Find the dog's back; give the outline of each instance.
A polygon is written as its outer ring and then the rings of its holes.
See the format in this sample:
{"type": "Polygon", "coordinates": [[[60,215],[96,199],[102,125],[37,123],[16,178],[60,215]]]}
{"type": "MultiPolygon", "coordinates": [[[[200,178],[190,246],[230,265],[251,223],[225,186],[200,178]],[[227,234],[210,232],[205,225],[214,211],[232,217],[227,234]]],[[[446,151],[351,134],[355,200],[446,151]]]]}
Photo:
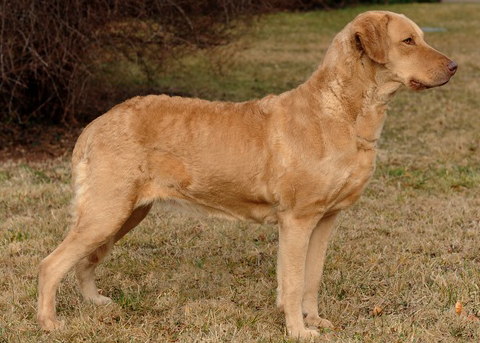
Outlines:
{"type": "Polygon", "coordinates": [[[126,192],[134,185],[135,189],[135,205],[149,203],[156,199],[175,200],[182,204],[188,203],[205,212],[229,217],[259,221],[275,221],[274,211],[277,201],[272,191],[275,171],[271,144],[275,144],[275,132],[271,132],[271,112],[267,111],[269,98],[240,103],[214,102],[197,99],[151,95],[146,97],[136,97],[118,105],[86,127],[79,138],[74,150],[72,162],[74,185],[78,192],[82,192],[88,183],[90,187],[123,187],[126,192]]]}

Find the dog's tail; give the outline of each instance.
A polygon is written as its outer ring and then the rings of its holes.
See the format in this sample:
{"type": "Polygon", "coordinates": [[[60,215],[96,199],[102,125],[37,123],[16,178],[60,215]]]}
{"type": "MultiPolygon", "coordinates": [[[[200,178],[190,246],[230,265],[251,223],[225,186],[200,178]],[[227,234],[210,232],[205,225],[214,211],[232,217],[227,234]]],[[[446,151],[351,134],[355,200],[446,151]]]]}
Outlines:
{"type": "Polygon", "coordinates": [[[83,200],[83,197],[87,186],[87,182],[89,163],[88,152],[92,134],[92,128],[89,124],[83,131],[76,142],[72,155],[72,185],[75,195],[73,203],[73,217],[75,222],[77,218],[77,210],[80,204],[83,200]]]}

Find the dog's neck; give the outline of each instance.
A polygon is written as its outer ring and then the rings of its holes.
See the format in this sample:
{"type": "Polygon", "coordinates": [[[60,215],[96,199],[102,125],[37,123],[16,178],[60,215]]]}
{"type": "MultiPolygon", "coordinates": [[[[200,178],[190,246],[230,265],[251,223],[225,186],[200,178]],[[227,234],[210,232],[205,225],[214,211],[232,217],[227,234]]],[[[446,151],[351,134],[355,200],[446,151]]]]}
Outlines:
{"type": "Polygon", "coordinates": [[[387,69],[371,60],[365,54],[344,53],[344,48],[336,49],[335,46],[343,43],[334,41],[332,45],[334,51],[341,51],[334,54],[329,50],[324,61],[313,75],[304,84],[299,87],[298,91],[306,90],[306,93],[313,94],[312,107],[317,107],[319,114],[338,118],[339,120],[351,122],[356,131],[359,149],[367,150],[374,149],[381,133],[386,116],[387,105],[401,85],[397,82],[392,81],[387,69]]]}

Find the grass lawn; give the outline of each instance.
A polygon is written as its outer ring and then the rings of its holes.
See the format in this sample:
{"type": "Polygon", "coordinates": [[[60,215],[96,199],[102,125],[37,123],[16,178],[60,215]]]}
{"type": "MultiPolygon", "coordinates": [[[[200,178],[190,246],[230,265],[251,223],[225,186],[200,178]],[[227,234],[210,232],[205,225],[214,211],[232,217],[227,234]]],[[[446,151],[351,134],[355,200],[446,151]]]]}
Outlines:
{"type": "MultiPolygon", "coordinates": [[[[328,253],[319,300],[320,314],[333,322],[336,328],[322,332],[320,342],[480,342],[480,322],[465,320],[455,314],[455,304],[459,300],[469,314],[480,316],[480,27],[480,4],[413,4],[377,7],[403,13],[423,27],[442,27],[447,31],[426,33],[426,41],[460,63],[459,71],[447,86],[417,93],[402,91],[393,99],[380,145],[376,173],[365,194],[357,204],[342,215],[328,253]],[[376,305],[384,310],[380,316],[373,316],[371,312],[376,305]]],[[[277,234],[276,226],[239,223],[206,218],[192,218],[180,213],[170,213],[157,206],[142,224],[120,242],[97,271],[98,287],[115,301],[113,305],[98,307],[83,302],[71,272],[58,291],[57,306],[59,316],[67,321],[66,330],[49,334],[39,331],[36,321],[37,269],[39,262],[59,244],[69,225],[69,205],[71,198],[69,156],[32,164],[19,161],[0,163],[0,342],[294,342],[285,337],[284,319],[275,306],[277,234]]],[[[305,80],[320,62],[333,36],[358,13],[374,7],[360,7],[335,12],[285,13],[264,17],[255,28],[232,47],[220,48],[214,52],[194,54],[170,65],[169,71],[159,76],[155,86],[184,94],[212,99],[244,100],[290,89],[305,80]]],[[[142,80],[134,67],[107,67],[104,72],[120,87],[142,80]]]]}

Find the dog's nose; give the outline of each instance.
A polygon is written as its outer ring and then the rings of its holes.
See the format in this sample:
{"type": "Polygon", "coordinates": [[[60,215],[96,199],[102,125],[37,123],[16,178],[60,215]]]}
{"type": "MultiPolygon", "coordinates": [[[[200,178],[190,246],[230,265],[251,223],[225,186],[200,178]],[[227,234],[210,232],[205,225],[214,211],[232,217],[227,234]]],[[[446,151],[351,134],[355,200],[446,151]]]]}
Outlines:
{"type": "Polygon", "coordinates": [[[448,65],[447,67],[452,74],[452,75],[455,74],[456,71],[458,67],[458,64],[456,62],[452,60],[448,65]]]}

